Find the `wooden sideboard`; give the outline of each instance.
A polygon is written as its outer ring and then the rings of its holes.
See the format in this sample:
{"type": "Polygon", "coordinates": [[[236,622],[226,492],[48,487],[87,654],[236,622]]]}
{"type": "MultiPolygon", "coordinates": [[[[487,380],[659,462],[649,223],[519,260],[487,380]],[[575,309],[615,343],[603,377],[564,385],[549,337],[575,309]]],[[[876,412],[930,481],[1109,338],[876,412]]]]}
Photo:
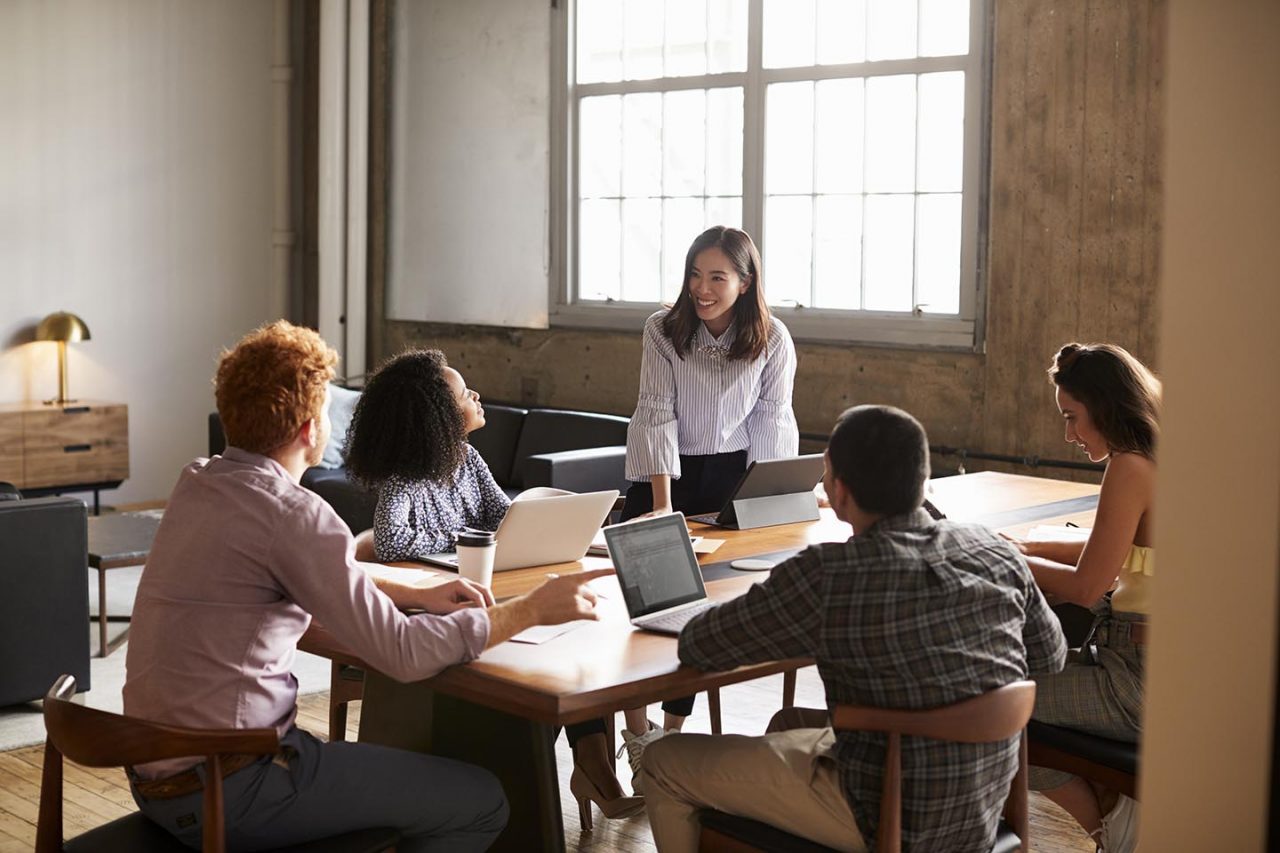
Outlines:
{"type": "Polygon", "coordinates": [[[82,490],[94,492],[96,509],[98,489],[118,487],[129,475],[128,414],[126,404],[87,400],[64,404],[20,403],[0,404],[0,481],[8,481],[27,493],[52,493],[82,490]]]}

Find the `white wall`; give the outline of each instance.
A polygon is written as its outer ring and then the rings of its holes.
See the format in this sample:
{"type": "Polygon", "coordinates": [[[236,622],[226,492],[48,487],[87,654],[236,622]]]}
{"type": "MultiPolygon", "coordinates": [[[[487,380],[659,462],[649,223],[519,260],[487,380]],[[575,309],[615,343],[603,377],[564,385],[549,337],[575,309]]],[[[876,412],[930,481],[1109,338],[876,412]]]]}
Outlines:
{"type": "Polygon", "coordinates": [[[165,498],[181,465],[206,448],[205,415],[214,407],[210,380],[219,350],[265,320],[282,303],[270,280],[271,211],[273,202],[271,64],[273,5],[255,0],[83,0],[30,0],[0,4],[0,401],[43,399],[56,392],[55,346],[29,342],[42,315],[62,308],[79,314],[91,328],[92,342],[70,345],[70,386],[74,397],[126,401],[130,415],[131,477],[108,503],[165,498]]]}
{"type": "Polygon", "coordinates": [[[395,6],[391,196],[387,314],[396,319],[547,328],[548,314],[550,94],[551,4],[526,0],[412,0],[395,6]]]}
{"type": "Polygon", "coordinates": [[[1280,6],[1272,0],[1235,0],[1221,3],[1175,0],[1171,3],[1167,83],[1168,117],[1160,363],[1165,377],[1156,545],[1160,555],[1159,581],[1154,589],[1142,774],[1142,849],[1154,851],[1210,850],[1247,852],[1269,850],[1266,839],[1273,737],[1280,554],[1280,363],[1280,245],[1275,236],[1280,217],[1280,51],[1280,6]]]}

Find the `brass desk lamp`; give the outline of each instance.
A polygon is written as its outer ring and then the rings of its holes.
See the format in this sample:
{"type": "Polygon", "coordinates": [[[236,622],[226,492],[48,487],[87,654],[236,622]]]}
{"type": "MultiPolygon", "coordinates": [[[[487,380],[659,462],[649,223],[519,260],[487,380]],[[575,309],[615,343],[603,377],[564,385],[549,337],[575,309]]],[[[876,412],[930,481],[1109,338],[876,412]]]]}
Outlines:
{"type": "Polygon", "coordinates": [[[75,401],[69,398],[67,372],[67,342],[91,340],[90,331],[82,319],[70,312],[55,312],[45,317],[39,324],[35,338],[40,341],[53,341],[58,342],[59,386],[57,398],[44,401],[48,405],[64,405],[75,401]]]}

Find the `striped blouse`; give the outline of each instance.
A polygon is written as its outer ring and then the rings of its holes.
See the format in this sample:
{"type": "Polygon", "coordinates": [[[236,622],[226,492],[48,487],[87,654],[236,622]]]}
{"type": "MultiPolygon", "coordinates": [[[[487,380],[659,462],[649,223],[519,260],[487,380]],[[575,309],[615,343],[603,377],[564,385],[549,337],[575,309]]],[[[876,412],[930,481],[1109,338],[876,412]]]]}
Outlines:
{"type": "Polygon", "coordinates": [[[661,328],[667,309],[653,314],[645,323],[638,404],[628,430],[625,475],[631,481],[646,481],[655,475],[681,476],[679,455],[704,455],[748,450],[748,462],[798,455],[798,428],[792,408],[792,394],[796,365],[795,347],[784,324],[774,317],[765,353],[753,361],[728,359],[723,356],[724,349],[733,339],[733,325],[718,340],[700,323],[690,351],[682,360],[661,328]]]}

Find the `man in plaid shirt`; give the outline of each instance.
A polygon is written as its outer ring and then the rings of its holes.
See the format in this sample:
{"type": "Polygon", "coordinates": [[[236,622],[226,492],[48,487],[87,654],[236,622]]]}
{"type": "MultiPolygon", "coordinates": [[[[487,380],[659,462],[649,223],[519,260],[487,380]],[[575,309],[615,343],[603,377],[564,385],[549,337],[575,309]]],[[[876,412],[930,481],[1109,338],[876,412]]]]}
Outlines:
{"type": "MultiPolygon", "coordinates": [[[[767,582],[689,622],[679,637],[680,661],[708,670],[724,670],[750,663],[796,657],[816,658],[830,707],[844,703],[899,709],[927,709],[958,702],[1036,673],[1061,670],[1067,651],[1062,631],[1020,557],[1008,543],[982,526],[935,520],[921,507],[929,468],[928,442],[922,426],[905,411],[883,406],[859,406],[846,411],[836,423],[827,451],[824,484],[838,518],[851,524],[856,535],[843,543],[818,544],[773,569],[767,582]]],[[[754,818],[840,850],[863,851],[873,844],[877,825],[886,737],[870,733],[834,733],[829,726],[773,732],[760,737],[673,734],[650,745],[643,756],[644,788],[655,841],[663,853],[697,850],[699,808],[710,808],[754,818]]],[[[903,738],[903,849],[922,851],[989,851],[1017,761],[1018,739],[990,744],[957,744],[917,738],[903,738]]]]}

